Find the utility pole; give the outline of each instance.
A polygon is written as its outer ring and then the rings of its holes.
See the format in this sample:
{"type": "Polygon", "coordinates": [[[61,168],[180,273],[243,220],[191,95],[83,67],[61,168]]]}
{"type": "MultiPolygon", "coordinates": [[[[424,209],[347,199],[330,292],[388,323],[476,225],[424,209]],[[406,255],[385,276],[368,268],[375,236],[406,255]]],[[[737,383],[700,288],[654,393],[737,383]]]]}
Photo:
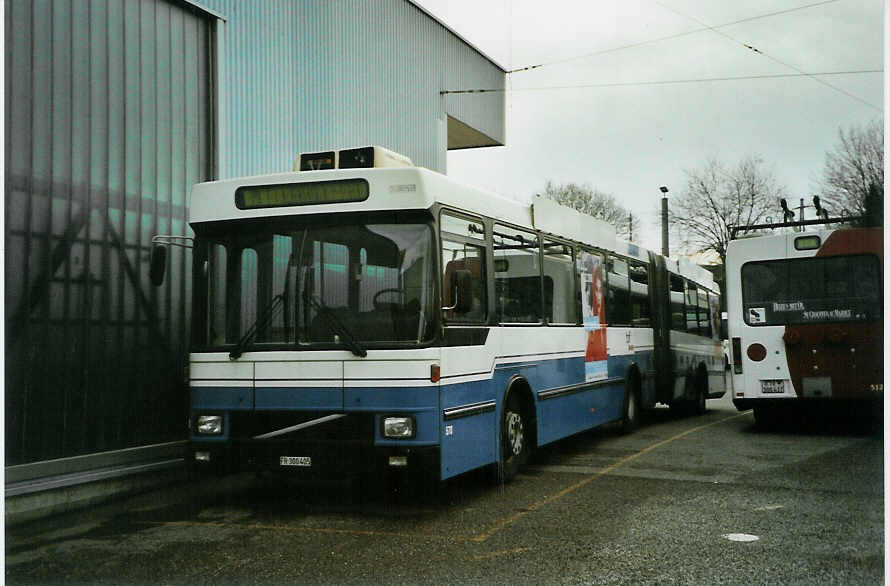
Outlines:
{"type": "Polygon", "coordinates": [[[633,242],[633,217],[632,212],[629,212],[628,219],[629,239],[628,237],[629,242],[633,242]]]}
{"type": "Polygon", "coordinates": [[[662,256],[669,257],[668,219],[668,188],[665,186],[660,186],[660,190],[662,194],[661,204],[662,222],[662,256]]]}

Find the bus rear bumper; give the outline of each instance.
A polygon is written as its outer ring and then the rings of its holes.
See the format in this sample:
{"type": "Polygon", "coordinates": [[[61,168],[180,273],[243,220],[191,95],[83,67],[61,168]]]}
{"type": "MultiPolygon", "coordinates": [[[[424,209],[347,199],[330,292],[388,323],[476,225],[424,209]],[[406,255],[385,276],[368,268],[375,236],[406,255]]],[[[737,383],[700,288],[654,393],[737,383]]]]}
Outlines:
{"type": "Polygon", "coordinates": [[[883,406],[883,392],[856,397],[834,398],[829,399],[821,398],[799,398],[795,397],[783,398],[733,398],[732,402],[738,411],[746,411],[751,409],[802,410],[822,411],[827,413],[876,414],[882,412],[883,406]]]}

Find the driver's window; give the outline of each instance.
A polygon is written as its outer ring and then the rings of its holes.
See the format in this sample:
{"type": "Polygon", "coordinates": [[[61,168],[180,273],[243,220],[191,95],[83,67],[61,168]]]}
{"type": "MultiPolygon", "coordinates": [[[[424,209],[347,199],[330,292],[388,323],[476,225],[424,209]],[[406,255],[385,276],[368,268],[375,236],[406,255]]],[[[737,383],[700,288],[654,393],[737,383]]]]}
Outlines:
{"type": "Polygon", "coordinates": [[[443,213],[441,217],[442,267],[443,272],[442,285],[442,303],[444,319],[454,322],[484,322],[487,313],[486,280],[484,226],[481,221],[443,213]],[[471,285],[469,291],[459,292],[457,287],[459,271],[469,273],[471,285]],[[470,294],[469,308],[466,312],[456,310],[458,294],[470,294]]]}

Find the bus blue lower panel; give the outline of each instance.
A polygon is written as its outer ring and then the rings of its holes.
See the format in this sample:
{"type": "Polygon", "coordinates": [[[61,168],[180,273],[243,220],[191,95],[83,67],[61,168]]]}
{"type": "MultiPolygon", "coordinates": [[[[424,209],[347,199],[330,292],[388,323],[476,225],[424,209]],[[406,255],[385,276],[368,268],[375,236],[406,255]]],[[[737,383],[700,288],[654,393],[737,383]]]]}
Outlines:
{"type": "Polygon", "coordinates": [[[338,411],[343,409],[343,389],[339,387],[260,387],[255,390],[255,409],[260,410],[301,410],[324,411],[338,411]]]}
{"type": "Polygon", "coordinates": [[[589,390],[539,401],[539,408],[541,415],[539,423],[539,444],[546,444],[615,420],[621,417],[624,397],[624,380],[617,380],[589,390]]]}
{"type": "Polygon", "coordinates": [[[441,478],[445,479],[496,461],[498,456],[498,442],[497,401],[495,386],[490,379],[483,381],[443,385],[441,389],[443,412],[441,416],[442,427],[441,436],[441,456],[440,460],[441,478]]]}

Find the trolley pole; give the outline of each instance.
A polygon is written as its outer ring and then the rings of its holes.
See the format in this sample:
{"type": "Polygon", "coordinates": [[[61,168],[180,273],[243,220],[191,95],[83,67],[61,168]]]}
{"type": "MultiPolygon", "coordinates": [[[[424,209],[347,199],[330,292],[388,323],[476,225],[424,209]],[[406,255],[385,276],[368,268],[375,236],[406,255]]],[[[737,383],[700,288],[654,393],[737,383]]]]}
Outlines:
{"type": "Polygon", "coordinates": [[[661,204],[662,226],[662,255],[665,257],[669,257],[668,217],[668,188],[665,186],[660,186],[660,190],[662,194],[661,204]]]}

